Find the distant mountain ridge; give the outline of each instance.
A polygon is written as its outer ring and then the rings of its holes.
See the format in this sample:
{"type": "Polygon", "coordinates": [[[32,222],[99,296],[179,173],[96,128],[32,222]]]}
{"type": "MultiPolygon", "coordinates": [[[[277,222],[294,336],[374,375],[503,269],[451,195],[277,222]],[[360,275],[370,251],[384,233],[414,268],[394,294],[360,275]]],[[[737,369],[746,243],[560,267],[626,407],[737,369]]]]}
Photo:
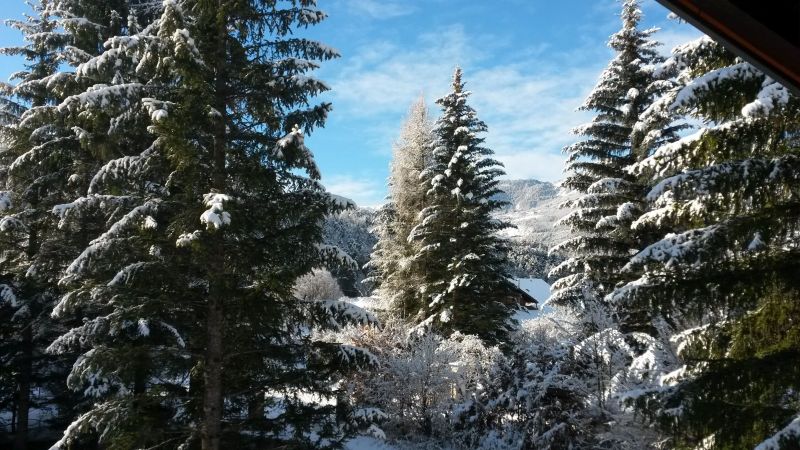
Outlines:
{"type": "MultiPolygon", "coordinates": [[[[502,192],[494,198],[508,202],[505,208],[495,213],[496,218],[512,223],[516,228],[506,229],[501,233],[511,240],[509,259],[513,275],[521,278],[532,277],[546,279],[546,274],[552,266],[560,261],[560,257],[548,254],[549,248],[567,239],[571,233],[564,227],[554,228],[554,224],[570,211],[559,206],[565,202],[576,197],[575,193],[566,192],[552,183],[530,179],[515,180],[501,180],[498,187],[502,192]]],[[[361,268],[369,260],[372,249],[377,240],[374,228],[378,219],[376,210],[372,208],[357,208],[327,218],[324,228],[324,243],[338,247],[354,258],[361,268]]],[[[334,273],[340,281],[345,292],[352,295],[362,295],[359,282],[367,275],[363,269],[333,268],[334,273]]]]}
{"type": "Polygon", "coordinates": [[[531,210],[543,203],[549,201],[558,196],[558,189],[553,183],[529,179],[521,179],[517,180],[501,180],[498,186],[503,192],[494,198],[506,201],[509,205],[506,210],[531,210]]]}
{"type": "Polygon", "coordinates": [[[563,227],[554,228],[554,224],[561,218],[569,213],[569,209],[559,207],[564,203],[575,198],[576,194],[559,188],[553,183],[529,179],[522,180],[502,180],[497,187],[504,192],[495,197],[511,203],[507,208],[497,213],[498,218],[509,221],[518,228],[504,231],[506,235],[512,238],[522,240],[548,248],[566,239],[569,235],[569,231],[563,227]]]}

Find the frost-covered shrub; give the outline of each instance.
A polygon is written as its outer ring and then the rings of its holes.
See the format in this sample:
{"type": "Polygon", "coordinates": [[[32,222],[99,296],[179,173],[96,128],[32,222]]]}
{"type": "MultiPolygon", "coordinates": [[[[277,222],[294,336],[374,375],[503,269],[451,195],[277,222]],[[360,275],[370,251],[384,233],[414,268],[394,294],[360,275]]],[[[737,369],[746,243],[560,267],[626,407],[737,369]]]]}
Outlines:
{"type": "Polygon", "coordinates": [[[293,290],[294,296],[301,300],[313,301],[320,300],[336,300],[344,296],[338,282],[328,270],[322,269],[314,269],[309,273],[298,278],[295,283],[293,290]]]}
{"type": "Polygon", "coordinates": [[[597,448],[632,449],[645,448],[657,439],[652,426],[631,408],[634,399],[657,384],[660,378],[673,364],[674,356],[660,344],[659,340],[643,333],[623,333],[614,328],[607,328],[582,338],[583,320],[567,308],[555,308],[532,320],[524,322],[514,338],[515,345],[510,374],[506,376],[509,384],[498,398],[499,409],[516,419],[504,427],[520,434],[521,449],[597,448]]]}
{"type": "Polygon", "coordinates": [[[557,308],[543,313],[534,319],[523,322],[520,328],[512,337],[514,345],[509,356],[509,362],[495,382],[495,392],[487,405],[495,410],[495,415],[502,414],[505,420],[498,420],[493,427],[503,434],[515,436],[517,449],[537,449],[589,448],[592,441],[585,409],[586,384],[578,372],[573,354],[574,338],[582,323],[569,309],[557,308]]]}
{"type": "Polygon", "coordinates": [[[422,449],[552,450],[567,448],[595,448],[640,449],[657,440],[652,425],[632,408],[637,396],[648,391],[671,364],[671,354],[653,338],[640,333],[624,334],[609,328],[582,338],[584,321],[569,308],[545,308],[538,317],[524,321],[510,337],[506,352],[485,345],[477,337],[455,333],[448,338],[432,333],[419,333],[417,328],[396,318],[383,318],[382,327],[358,326],[335,331],[324,339],[366,349],[376,358],[374,369],[356,373],[345,382],[350,402],[375,408],[384,413],[380,431],[399,448],[422,449]]]}
{"type": "Polygon", "coordinates": [[[350,327],[337,335],[342,342],[369,349],[378,358],[378,368],[372,372],[363,372],[349,380],[349,390],[359,403],[373,405],[388,415],[382,426],[388,440],[398,441],[415,448],[444,445],[456,448],[502,448],[481,446],[484,428],[480,426],[480,420],[469,421],[476,409],[476,401],[491,384],[491,378],[497,367],[504,365],[505,357],[497,347],[487,347],[475,336],[456,333],[447,338],[434,333],[417,333],[408,325],[398,319],[387,319],[381,329],[370,327],[350,327]]]}

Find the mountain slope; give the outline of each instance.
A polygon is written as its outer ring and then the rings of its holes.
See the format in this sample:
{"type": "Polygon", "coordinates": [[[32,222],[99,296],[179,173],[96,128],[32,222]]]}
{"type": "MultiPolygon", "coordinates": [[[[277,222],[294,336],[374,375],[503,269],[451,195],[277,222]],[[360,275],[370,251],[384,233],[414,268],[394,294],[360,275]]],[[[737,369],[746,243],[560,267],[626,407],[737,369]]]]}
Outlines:
{"type": "Polygon", "coordinates": [[[509,202],[510,206],[498,214],[498,218],[509,221],[518,228],[504,231],[507,236],[546,248],[549,248],[565,239],[568,235],[569,231],[561,227],[557,228],[553,226],[560,218],[567,214],[570,210],[559,208],[561,204],[575,197],[574,193],[562,190],[552,183],[533,180],[503,180],[498,187],[505,192],[497,197],[509,202]]]}
{"type": "MultiPolygon", "coordinates": [[[[555,222],[568,213],[567,209],[558,208],[562,203],[575,197],[574,193],[566,192],[552,183],[530,180],[502,180],[498,186],[503,192],[496,197],[509,203],[507,207],[496,214],[498,218],[512,223],[517,228],[507,229],[503,233],[512,240],[509,258],[514,276],[524,278],[531,277],[545,279],[549,268],[560,262],[560,257],[547,255],[549,248],[567,238],[569,231],[563,228],[554,228],[555,222]]],[[[369,259],[370,253],[377,239],[372,230],[376,219],[376,211],[370,208],[358,208],[328,218],[325,225],[325,243],[339,247],[356,260],[361,268],[369,259]]],[[[340,281],[345,292],[350,295],[364,295],[368,293],[368,288],[359,284],[365,275],[363,271],[350,268],[330,268],[340,281]]]]}

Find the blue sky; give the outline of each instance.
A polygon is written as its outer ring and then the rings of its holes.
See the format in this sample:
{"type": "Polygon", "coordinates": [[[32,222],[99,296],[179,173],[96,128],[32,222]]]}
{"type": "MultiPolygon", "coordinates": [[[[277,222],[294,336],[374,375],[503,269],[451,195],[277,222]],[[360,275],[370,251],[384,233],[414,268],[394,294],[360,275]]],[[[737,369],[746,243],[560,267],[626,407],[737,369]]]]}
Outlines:
{"type": "MultiPolygon", "coordinates": [[[[409,105],[422,94],[436,115],[435,98],[446,93],[454,66],[462,66],[468,89],[473,92],[472,103],[488,126],[487,143],[506,166],[507,177],[556,181],[563,177],[563,156],[560,149],[575,139],[568,130],[592,117],[576,110],[613,54],[606,46],[607,37],[619,29],[619,3],[615,0],[318,0],[318,5],[330,15],[324,23],[298,34],[319,40],[338,49],[343,57],[324,64],[316,75],[333,88],[323,99],[333,102],[334,110],[325,126],[307,139],[323,172],[323,183],[332,192],[350,197],[362,206],[382,203],[392,146],[409,105]]],[[[689,25],[667,19],[668,11],[653,0],[643,0],[644,27],[656,26],[662,29],[656,38],[665,44],[665,51],[700,34],[689,25]]],[[[27,10],[22,0],[1,0],[0,18],[17,18],[27,10]]],[[[19,60],[3,56],[0,73],[3,79],[19,68],[19,60]]],[[[0,47],[19,43],[19,33],[3,28],[0,32],[0,47]]]]}

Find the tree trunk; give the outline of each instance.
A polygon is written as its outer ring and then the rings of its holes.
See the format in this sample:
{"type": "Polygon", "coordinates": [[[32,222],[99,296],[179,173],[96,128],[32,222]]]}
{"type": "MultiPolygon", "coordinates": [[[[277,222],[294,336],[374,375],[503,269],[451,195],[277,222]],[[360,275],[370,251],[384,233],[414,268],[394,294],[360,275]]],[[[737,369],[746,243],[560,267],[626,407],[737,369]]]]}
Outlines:
{"type": "Polygon", "coordinates": [[[31,397],[31,380],[33,373],[33,344],[32,327],[29,325],[22,330],[22,357],[20,363],[20,371],[18,381],[18,391],[16,419],[17,419],[15,436],[14,441],[14,450],[26,450],[28,446],[29,418],[30,403],[31,397]]]}
{"type": "MultiPolygon", "coordinates": [[[[215,259],[210,271],[208,304],[207,308],[206,351],[204,369],[204,383],[203,422],[201,444],[202,450],[219,450],[221,441],[221,428],[223,403],[222,380],[223,337],[224,321],[223,301],[224,265],[224,247],[222,237],[216,236],[216,250],[213,254],[215,259]]],[[[214,132],[212,188],[219,192],[225,192],[225,163],[226,143],[225,116],[226,112],[225,89],[225,58],[227,30],[224,0],[217,0],[217,47],[215,59],[215,99],[214,106],[223,116],[217,120],[214,132]]]]}
{"type": "MultiPolygon", "coordinates": [[[[31,405],[31,392],[33,372],[34,345],[33,340],[33,322],[27,324],[21,331],[22,342],[21,345],[21,357],[17,384],[18,392],[16,408],[16,426],[14,442],[14,450],[25,450],[28,448],[29,430],[29,413],[31,405]]],[[[26,255],[30,261],[38,251],[38,231],[35,226],[31,226],[29,234],[28,245],[26,249],[26,255]]]]}
{"type": "Polygon", "coordinates": [[[204,395],[203,412],[204,418],[202,436],[202,450],[219,450],[220,446],[221,423],[222,417],[222,385],[221,381],[222,367],[222,340],[223,312],[221,298],[217,295],[211,295],[208,302],[207,319],[207,345],[204,369],[204,395]]]}

